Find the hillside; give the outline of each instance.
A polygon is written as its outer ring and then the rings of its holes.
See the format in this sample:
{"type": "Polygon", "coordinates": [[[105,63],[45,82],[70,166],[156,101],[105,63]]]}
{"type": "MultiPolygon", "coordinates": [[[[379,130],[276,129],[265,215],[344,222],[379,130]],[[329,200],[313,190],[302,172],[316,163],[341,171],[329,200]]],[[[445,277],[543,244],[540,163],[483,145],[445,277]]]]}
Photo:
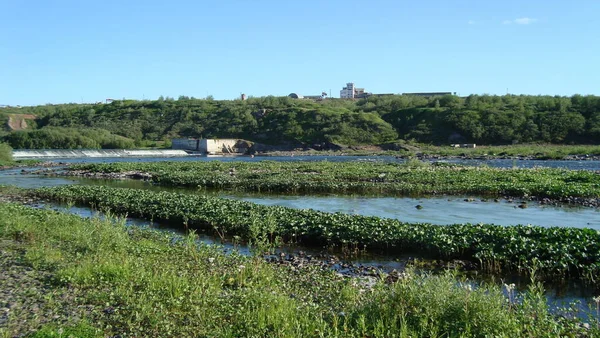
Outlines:
{"type": "Polygon", "coordinates": [[[8,117],[8,128],[11,130],[23,130],[28,128],[27,120],[34,120],[38,117],[37,116],[30,114],[9,114],[8,117]]]}
{"type": "MultiPolygon", "coordinates": [[[[72,104],[23,107],[17,112],[38,116],[35,127],[41,130],[58,127],[81,131],[88,128],[107,131],[111,135],[118,135],[138,144],[148,141],[163,140],[180,137],[241,138],[261,143],[305,145],[325,144],[364,145],[385,143],[401,139],[427,143],[444,144],[459,142],[472,142],[480,144],[511,144],[515,142],[548,142],[560,144],[600,143],[600,97],[575,95],[570,97],[534,96],[480,96],[474,95],[464,98],[449,95],[429,98],[399,95],[393,96],[372,97],[356,101],[332,99],[317,102],[280,97],[251,98],[247,100],[220,101],[182,97],[176,100],[167,98],[151,101],[117,100],[109,104],[72,104]]],[[[0,109],[0,113],[8,114],[15,113],[9,109],[0,109]]],[[[8,139],[4,137],[16,149],[15,138],[8,139]]]]}

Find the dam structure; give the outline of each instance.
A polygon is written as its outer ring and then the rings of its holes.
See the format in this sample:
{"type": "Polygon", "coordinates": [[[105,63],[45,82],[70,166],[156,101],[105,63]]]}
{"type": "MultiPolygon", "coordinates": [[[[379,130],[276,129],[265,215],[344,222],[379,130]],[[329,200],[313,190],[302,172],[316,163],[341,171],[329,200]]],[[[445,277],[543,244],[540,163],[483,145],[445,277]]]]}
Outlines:
{"type": "Polygon", "coordinates": [[[22,159],[69,158],[75,158],[130,157],[177,157],[192,156],[184,150],[170,149],[17,149],[13,151],[13,159],[17,160],[22,159]]]}

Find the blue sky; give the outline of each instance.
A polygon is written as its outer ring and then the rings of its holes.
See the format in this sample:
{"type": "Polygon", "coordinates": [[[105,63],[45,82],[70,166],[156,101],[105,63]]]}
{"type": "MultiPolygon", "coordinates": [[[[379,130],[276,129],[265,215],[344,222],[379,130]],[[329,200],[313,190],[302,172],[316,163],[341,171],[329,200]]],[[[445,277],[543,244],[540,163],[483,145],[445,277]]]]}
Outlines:
{"type": "Polygon", "coordinates": [[[242,93],[255,96],[286,95],[292,92],[308,95],[330,90],[336,98],[342,86],[349,80],[373,93],[394,93],[424,91],[455,91],[461,95],[490,93],[539,94],[563,95],[582,94],[600,94],[600,0],[565,1],[561,0],[512,0],[338,1],[229,0],[217,1],[122,1],[0,0],[0,104],[21,105],[73,102],[95,102],[110,98],[154,99],[161,95],[175,97],[182,95],[231,99],[242,93]]]}

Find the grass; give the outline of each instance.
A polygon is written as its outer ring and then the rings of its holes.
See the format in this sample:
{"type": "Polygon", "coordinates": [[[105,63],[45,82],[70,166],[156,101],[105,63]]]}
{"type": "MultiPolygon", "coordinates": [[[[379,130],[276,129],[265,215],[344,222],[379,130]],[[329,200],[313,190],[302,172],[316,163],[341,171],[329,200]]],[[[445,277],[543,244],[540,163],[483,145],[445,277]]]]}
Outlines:
{"type": "Polygon", "coordinates": [[[442,226],[423,223],[407,223],[393,219],[338,213],[329,213],[306,209],[300,210],[278,206],[266,206],[248,202],[210,196],[164,192],[155,192],[144,189],[127,189],[98,186],[63,186],[35,189],[32,193],[41,198],[79,204],[123,214],[135,215],[146,219],[166,221],[175,226],[192,227],[213,232],[222,238],[236,236],[247,241],[263,241],[276,242],[280,240],[311,246],[336,246],[351,250],[360,249],[423,255],[448,259],[465,259],[479,262],[482,268],[491,272],[504,271],[526,272],[537,267],[547,277],[579,277],[592,281],[600,281],[600,234],[597,230],[565,227],[515,226],[503,226],[487,224],[455,224],[442,226]]]}
{"type": "Polygon", "coordinates": [[[35,332],[34,337],[64,337],[68,334],[92,337],[102,335],[169,337],[303,337],[307,336],[328,337],[520,337],[597,336],[600,332],[594,320],[587,330],[577,317],[550,315],[540,289],[533,288],[518,301],[508,299],[499,287],[491,285],[474,287],[449,272],[440,276],[418,275],[408,271],[398,282],[388,283],[379,278],[371,288],[358,279],[340,277],[331,272],[312,267],[296,268],[269,265],[259,256],[224,255],[219,248],[196,243],[194,234],[181,238],[168,234],[126,227],[122,221],[114,220],[86,219],[46,210],[36,210],[12,204],[0,204],[0,240],[14,242],[25,263],[36,272],[45,271],[52,273],[48,288],[70,287],[83,297],[69,303],[56,303],[55,307],[70,308],[86,304],[94,308],[88,316],[75,323],[57,323],[50,319],[40,328],[11,317],[8,323],[19,323],[0,328],[0,337],[35,332]]]}
{"type": "Polygon", "coordinates": [[[567,145],[545,144],[524,144],[522,145],[498,146],[483,146],[479,145],[475,148],[455,148],[447,146],[418,145],[419,149],[423,154],[445,156],[455,156],[478,157],[484,156],[493,158],[498,157],[531,157],[537,159],[563,159],[570,155],[585,155],[596,156],[600,155],[600,146],[596,145],[567,145]]]}
{"type": "MultiPolygon", "coordinates": [[[[339,151],[319,151],[313,150],[296,152],[300,155],[334,155],[367,156],[381,155],[409,157],[420,154],[445,157],[457,157],[478,158],[482,157],[491,158],[505,158],[524,157],[543,160],[560,160],[568,158],[570,156],[600,156],[600,146],[596,145],[570,145],[548,144],[527,144],[505,145],[479,145],[475,148],[455,148],[448,145],[444,146],[398,141],[397,148],[406,146],[406,150],[380,150],[373,146],[345,148],[339,151]]],[[[273,152],[273,154],[289,155],[290,152],[273,152]]]]}
{"type": "Polygon", "coordinates": [[[96,173],[118,173],[136,171],[149,172],[155,185],[278,193],[316,194],[321,193],[390,195],[462,195],[469,194],[491,196],[535,197],[542,198],[562,199],[571,197],[596,198],[600,195],[600,176],[595,172],[545,168],[523,169],[508,169],[484,167],[469,167],[453,165],[434,165],[416,160],[410,160],[404,164],[354,161],[350,162],[276,162],[272,161],[250,162],[182,162],[85,164],[72,166],[70,170],[80,170],[96,173]]]}
{"type": "Polygon", "coordinates": [[[27,160],[6,161],[4,161],[0,160],[0,169],[7,169],[15,167],[19,167],[34,166],[39,164],[43,162],[44,161],[38,160],[29,159],[27,160]]]}

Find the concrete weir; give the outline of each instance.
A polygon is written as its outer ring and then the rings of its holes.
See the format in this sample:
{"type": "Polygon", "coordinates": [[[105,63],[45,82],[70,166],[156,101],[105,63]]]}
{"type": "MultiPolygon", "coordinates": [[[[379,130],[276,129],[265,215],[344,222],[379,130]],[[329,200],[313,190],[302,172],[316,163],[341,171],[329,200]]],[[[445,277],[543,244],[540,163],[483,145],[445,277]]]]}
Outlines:
{"type": "Polygon", "coordinates": [[[162,150],[142,149],[133,150],[115,149],[60,149],[47,149],[45,150],[13,150],[13,159],[31,159],[54,158],[76,158],[99,157],[175,157],[190,156],[187,151],[167,149],[162,150]]]}

